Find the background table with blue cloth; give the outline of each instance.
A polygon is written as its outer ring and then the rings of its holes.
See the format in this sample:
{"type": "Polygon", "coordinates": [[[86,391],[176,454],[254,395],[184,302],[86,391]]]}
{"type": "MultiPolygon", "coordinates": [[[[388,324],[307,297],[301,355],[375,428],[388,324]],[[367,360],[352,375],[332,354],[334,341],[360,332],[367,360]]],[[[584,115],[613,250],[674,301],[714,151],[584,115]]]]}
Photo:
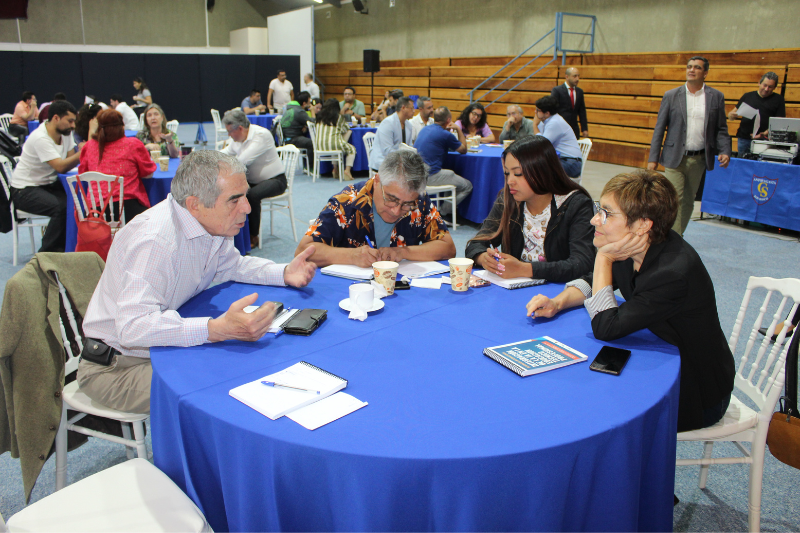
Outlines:
{"type": "Polygon", "coordinates": [[[188,348],[152,348],[151,424],[154,461],[196,502],[216,531],[515,531],[519,530],[666,531],[672,527],[680,359],[677,350],[645,330],[608,344],[629,349],[634,353],[620,377],[590,371],[588,365],[603,344],[592,336],[588,315],[582,307],[563,312],[554,319],[528,319],[523,306],[538,292],[554,297],[564,286],[555,284],[512,291],[493,286],[459,292],[413,288],[384,299],[385,307],[362,322],[350,320],[337,303],[347,296],[351,281],[319,274],[303,289],[256,286],[229,282],[208,289],[180,308],[181,316],[220,316],[234,301],[256,291],[260,302],[279,301],[288,307],[328,309],[328,319],[309,337],[268,335],[256,343],[231,341],[188,348]],[[285,417],[273,421],[229,396],[230,389],[286,368],[302,359],[350,381],[345,391],[370,405],[312,432],[285,417]],[[523,379],[482,354],[483,348],[548,335],[590,356],[589,361],[523,379]]]}
{"type": "MultiPolygon", "coordinates": [[[[168,171],[164,172],[159,169],[154,173],[152,178],[142,180],[152,206],[164,200],[171,191],[171,184],[181,160],[177,158],[170,158],[168,171]]],[[[68,187],[67,176],[79,174],[80,169],[77,167],[66,174],[59,174],[59,179],[62,185],[67,192],[67,231],[65,251],[70,252],[74,251],[77,243],[77,226],[74,215],[74,201],[68,187]]],[[[244,227],[234,238],[234,244],[239,251],[243,255],[250,251],[250,239],[249,224],[245,223],[244,227]]]]}
{"type": "Polygon", "coordinates": [[[254,124],[265,128],[271,130],[273,123],[275,117],[279,115],[276,114],[265,114],[261,115],[246,115],[251,124],[254,124]]]}
{"type": "Polygon", "coordinates": [[[478,152],[469,152],[462,154],[455,152],[448,153],[445,159],[444,168],[452,170],[458,175],[470,181],[473,186],[472,192],[458,207],[458,213],[465,218],[476,223],[482,223],[491,210],[498,192],[502,189],[505,183],[501,157],[504,150],[502,146],[494,147],[481,144],[478,152]]]}
{"type": "MultiPolygon", "coordinates": [[[[356,154],[353,165],[352,171],[369,171],[369,155],[364,144],[363,139],[364,135],[369,132],[375,133],[377,128],[357,126],[350,129],[351,135],[348,142],[356,148],[356,154]]],[[[327,174],[332,172],[332,163],[325,162],[321,162],[320,167],[320,174],[327,174]]]]}
{"type": "Polygon", "coordinates": [[[720,168],[717,164],[712,172],[707,170],[702,200],[702,212],[771,225],[785,229],[800,230],[800,166],[733,158],[727,168],[720,168]]]}

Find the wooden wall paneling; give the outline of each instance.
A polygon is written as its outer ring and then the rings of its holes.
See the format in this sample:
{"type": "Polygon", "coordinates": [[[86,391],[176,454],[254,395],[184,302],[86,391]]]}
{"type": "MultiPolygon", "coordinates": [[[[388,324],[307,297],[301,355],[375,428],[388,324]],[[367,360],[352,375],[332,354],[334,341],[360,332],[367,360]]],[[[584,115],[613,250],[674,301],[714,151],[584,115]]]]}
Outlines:
{"type": "Polygon", "coordinates": [[[592,124],[590,121],[590,131],[592,140],[596,137],[602,139],[632,143],[639,144],[645,144],[649,146],[652,139],[653,133],[652,129],[636,128],[598,124],[592,124]]]}
{"type": "MultiPolygon", "coordinates": [[[[403,89],[406,87],[428,87],[431,78],[425,77],[375,77],[375,86],[403,89]]],[[[371,77],[359,77],[351,76],[349,79],[351,85],[370,86],[371,82],[371,77]]]]}
{"type": "Polygon", "coordinates": [[[789,64],[787,70],[787,74],[788,74],[786,79],[787,83],[800,83],[800,64],[789,64]]]}
{"type": "Polygon", "coordinates": [[[754,65],[800,63],[800,48],[754,50],[685,52],[650,52],[610,54],[581,54],[581,64],[586,65],[679,65],[685,65],[690,57],[697,55],[707,58],[713,69],[713,65],[754,65]]]}
{"type": "Polygon", "coordinates": [[[585,102],[588,109],[600,109],[632,111],[647,112],[658,112],[662,97],[640,96],[601,95],[590,93],[585,93],[585,102]]]}
{"type": "MultiPolygon", "coordinates": [[[[499,84],[497,88],[492,91],[491,98],[495,98],[504,91],[510,89],[519,83],[514,91],[545,91],[549,92],[555,85],[554,79],[539,79],[533,78],[520,83],[519,80],[509,80],[499,84]]],[[[437,77],[430,77],[430,86],[440,88],[461,88],[471,90],[484,80],[480,78],[464,77],[447,78],[437,77]]],[[[486,86],[483,86],[476,91],[476,96],[480,96],[496,86],[500,80],[498,80],[486,86]]]]}
{"type": "Polygon", "coordinates": [[[586,95],[608,94],[617,95],[642,96],[652,96],[652,82],[648,80],[581,80],[580,85],[586,95]]]}
{"type": "Polygon", "coordinates": [[[787,84],[785,95],[785,100],[788,102],[800,102],[800,84],[787,84]]]}
{"type": "MultiPolygon", "coordinates": [[[[391,76],[402,77],[429,77],[431,68],[425,67],[395,67],[393,68],[382,68],[380,72],[374,72],[375,78],[391,76]]],[[[363,71],[359,69],[348,70],[349,76],[364,77],[371,77],[371,73],[363,71]]]]}
{"type": "Polygon", "coordinates": [[[592,148],[590,154],[591,160],[641,168],[645,168],[649,155],[649,146],[642,146],[629,143],[603,140],[592,137],[592,148]]]}
{"type": "Polygon", "coordinates": [[[600,124],[637,127],[654,129],[657,117],[657,114],[625,111],[615,111],[588,108],[587,111],[587,118],[590,125],[595,124],[600,124]]]}
{"type": "MultiPolygon", "coordinates": [[[[579,69],[581,81],[579,84],[580,87],[584,80],[593,79],[625,79],[648,80],[654,79],[654,67],[645,65],[631,66],[627,65],[621,66],[611,66],[575,65],[579,69]]],[[[566,75],[566,70],[570,65],[565,66],[560,66],[558,78],[562,84],[566,75]]]]}
{"type": "MultiPolygon", "coordinates": [[[[495,66],[490,67],[486,66],[472,66],[468,67],[460,66],[454,67],[432,67],[429,74],[433,77],[448,77],[471,76],[485,78],[492,76],[497,71],[499,67],[495,66]]],[[[503,79],[513,74],[512,79],[524,78],[537,71],[541,67],[536,65],[531,65],[515,73],[519,67],[513,66],[503,70],[497,77],[503,79]]],[[[536,73],[535,78],[551,78],[555,79],[558,75],[558,67],[548,66],[543,68],[536,73]]]]}

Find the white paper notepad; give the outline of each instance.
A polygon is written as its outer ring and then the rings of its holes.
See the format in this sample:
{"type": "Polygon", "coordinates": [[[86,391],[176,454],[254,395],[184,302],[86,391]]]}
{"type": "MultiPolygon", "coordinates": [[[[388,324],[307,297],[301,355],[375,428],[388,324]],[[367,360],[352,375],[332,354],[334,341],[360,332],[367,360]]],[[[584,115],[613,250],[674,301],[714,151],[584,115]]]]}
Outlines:
{"type": "Polygon", "coordinates": [[[286,416],[309,430],[314,430],[320,427],[345,416],[367,405],[367,402],[362,402],[356,398],[343,392],[339,392],[322,400],[311,404],[287,414],[286,416]]]}

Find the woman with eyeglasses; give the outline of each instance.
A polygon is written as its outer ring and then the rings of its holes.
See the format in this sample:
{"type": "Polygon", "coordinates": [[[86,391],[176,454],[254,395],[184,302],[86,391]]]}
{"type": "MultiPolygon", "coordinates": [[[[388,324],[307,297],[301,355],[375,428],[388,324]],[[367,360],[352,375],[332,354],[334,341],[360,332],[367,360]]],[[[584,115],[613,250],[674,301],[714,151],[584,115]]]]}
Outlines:
{"type": "Polygon", "coordinates": [[[494,134],[488,126],[486,113],[482,104],[476,102],[467,106],[462,112],[459,118],[455,123],[460,128],[466,137],[477,135],[481,135],[480,143],[495,143],[496,139],[494,134]]]}
{"type": "Polygon", "coordinates": [[[593,216],[594,244],[597,248],[593,272],[568,283],[564,291],[553,299],[538,294],[527,305],[528,316],[550,318],[562,310],[583,304],[588,311],[594,336],[599,340],[612,341],[646,328],[667,342],[678,347],[681,360],[680,392],[677,431],[682,432],[711,426],[721,419],[729,404],[734,378],[734,360],[719,321],[713,283],[699,255],[683,238],[671,229],[677,215],[678,203],[676,190],[664,176],[654,171],[638,170],[613,177],[605,186],[593,216]],[[625,300],[620,305],[613,294],[617,288],[625,300]]]}
{"type": "Polygon", "coordinates": [[[567,177],[551,142],[541,135],[518,140],[503,152],[502,158],[506,182],[504,188],[499,192],[492,209],[476,236],[467,243],[465,255],[482,268],[504,278],[526,277],[554,282],[570,281],[591,271],[595,252],[592,241],[594,232],[590,222],[593,214],[591,197],[586,190],[567,177]]]}

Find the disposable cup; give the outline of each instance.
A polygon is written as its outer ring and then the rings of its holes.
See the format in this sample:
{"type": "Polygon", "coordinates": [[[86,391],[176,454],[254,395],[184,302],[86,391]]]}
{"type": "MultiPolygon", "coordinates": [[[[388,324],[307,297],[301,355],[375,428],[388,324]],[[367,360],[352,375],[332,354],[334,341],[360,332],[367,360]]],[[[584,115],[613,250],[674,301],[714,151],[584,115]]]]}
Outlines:
{"type": "Polygon", "coordinates": [[[375,121],[371,121],[370,120],[369,125],[372,128],[376,128],[377,126],[377,122],[375,121]]]}
{"type": "Polygon", "coordinates": [[[386,290],[388,295],[392,295],[394,292],[396,278],[399,265],[397,262],[389,261],[380,261],[372,264],[374,272],[375,281],[381,284],[386,290]]]}
{"type": "Polygon", "coordinates": [[[351,284],[349,288],[349,298],[351,303],[365,311],[366,311],[372,308],[374,299],[374,289],[371,284],[361,283],[351,284]]]}
{"type": "Polygon", "coordinates": [[[513,140],[505,140],[504,139],[503,144],[504,149],[506,149],[515,141],[513,140]]]}
{"type": "Polygon", "coordinates": [[[161,151],[159,150],[152,150],[151,149],[150,154],[152,161],[158,163],[158,161],[161,156],[161,151]]]}
{"type": "Polygon", "coordinates": [[[362,125],[366,125],[367,121],[366,117],[361,117],[361,123],[362,125]]]}
{"type": "Polygon", "coordinates": [[[469,288],[469,283],[474,263],[472,259],[464,258],[454,258],[449,260],[451,284],[452,290],[460,292],[465,291],[469,288]]]}
{"type": "Polygon", "coordinates": [[[164,172],[168,171],[169,165],[169,157],[159,157],[158,162],[161,171],[164,172]]]}

